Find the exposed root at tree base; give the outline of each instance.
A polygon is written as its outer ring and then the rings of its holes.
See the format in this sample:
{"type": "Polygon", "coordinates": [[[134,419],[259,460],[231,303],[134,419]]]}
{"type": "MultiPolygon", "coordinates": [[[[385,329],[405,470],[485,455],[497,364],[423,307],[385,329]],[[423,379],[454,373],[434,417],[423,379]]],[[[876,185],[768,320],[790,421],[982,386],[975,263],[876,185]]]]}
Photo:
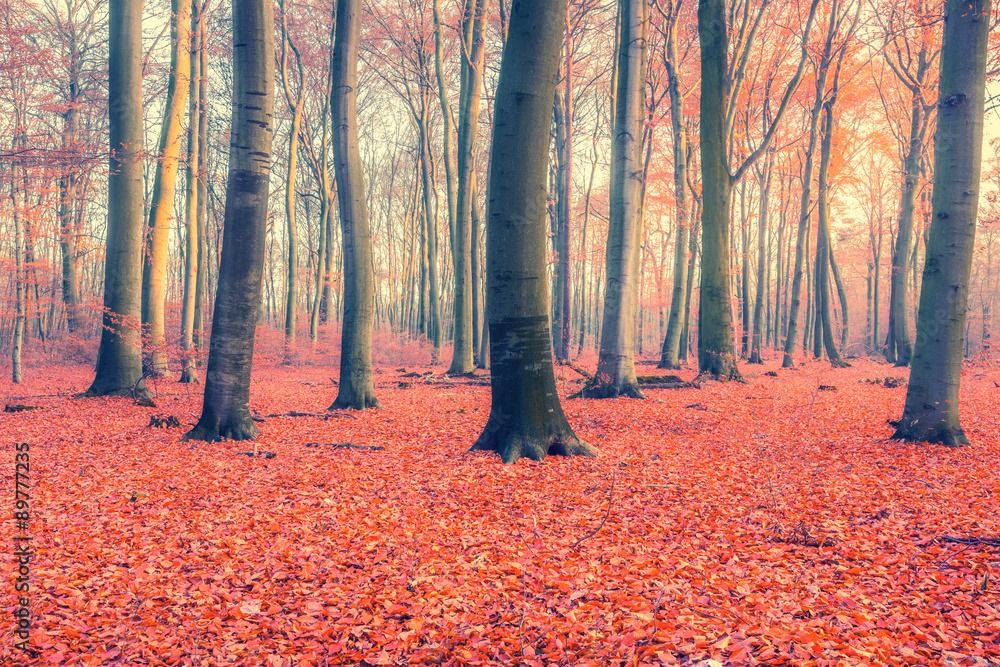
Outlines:
{"type": "Polygon", "coordinates": [[[526,429],[515,423],[509,423],[499,428],[491,427],[492,421],[486,425],[483,433],[469,451],[494,451],[499,454],[503,463],[510,464],[521,458],[528,458],[540,462],[548,455],[597,457],[595,451],[586,443],[575,436],[572,431],[550,434],[546,437],[529,434],[526,429]]]}
{"type": "Polygon", "coordinates": [[[577,392],[568,398],[583,398],[598,399],[617,398],[622,397],[626,398],[645,399],[646,397],[640,388],[638,383],[626,382],[616,384],[613,382],[602,382],[596,377],[592,377],[579,392],[577,392]]]}
{"type": "Polygon", "coordinates": [[[915,442],[924,442],[932,444],[940,444],[952,448],[957,448],[971,445],[962,428],[950,428],[928,429],[904,428],[901,424],[897,424],[896,430],[890,438],[894,439],[915,442]]]}
{"type": "Polygon", "coordinates": [[[381,405],[373,393],[369,392],[365,392],[360,395],[352,397],[344,397],[343,392],[341,392],[335,401],[327,409],[328,411],[343,410],[347,409],[354,410],[362,410],[372,408],[381,408],[381,405]]]}
{"type": "Polygon", "coordinates": [[[178,383],[191,384],[199,384],[200,382],[199,378],[196,371],[192,370],[184,370],[178,380],[178,383]]]}
{"type": "Polygon", "coordinates": [[[182,441],[193,441],[218,442],[224,439],[236,441],[256,440],[260,430],[249,416],[244,420],[233,420],[223,424],[207,425],[200,422],[190,431],[182,437],[182,441]]]}

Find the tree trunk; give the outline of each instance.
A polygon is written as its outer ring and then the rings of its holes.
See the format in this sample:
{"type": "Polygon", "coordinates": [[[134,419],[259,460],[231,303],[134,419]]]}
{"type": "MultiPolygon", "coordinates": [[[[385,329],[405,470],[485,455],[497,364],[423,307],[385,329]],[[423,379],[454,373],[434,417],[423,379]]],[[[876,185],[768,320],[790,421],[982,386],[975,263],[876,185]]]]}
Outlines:
{"type": "Polygon", "coordinates": [[[196,352],[194,345],[195,305],[199,264],[200,239],[203,233],[199,230],[198,208],[199,152],[198,126],[200,110],[200,102],[198,92],[199,82],[202,75],[200,65],[202,5],[200,0],[194,0],[192,4],[190,66],[188,145],[188,156],[186,174],[186,233],[181,332],[182,372],[179,381],[183,383],[197,383],[196,352]]]}
{"type": "Polygon", "coordinates": [[[959,402],[963,347],[965,343],[968,296],[979,200],[986,70],[991,0],[948,0],[945,11],[934,166],[933,213],[920,299],[916,341],[904,410],[894,438],[942,443],[951,447],[970,444],[960,424],[959,402]]]}
{"type": "MultiPolygon", "coordinates": [[[[11,341],[12,383],[17,384],[22,383],[22,369],[21,356],[26,318],[25,297],[26,280],[24,262],[24,237],[18,188],[19,172],[24,170],[17,160],[11,162],[10,174],[11,184],[11,200],[15,237],[15,274],[14,278],[16,306],[14,327],[11,341]]],[[[20,110],[15,110],[15,123],[12,153],[16,155],[25,146],[23,130],[20,126],[21,118],[20,110]]]]}
{"type": "Polygon", "coordinates": [[[202,415],[196,426],[184,436],[186,440],[255,439],[259,432],[248,407],[255,330],[260,302],[265,251],[274,97],[274,38],[273,3],[265,0],[235,0],[232,7],[233,30],[233,118],[223,235],[202,415]]]}
{"type": "Polygon", "coordinates": [[[287,17],[284,1],[278,3],[282,13],[281,22],[282,46],[280,68],[283,89],[286,101],[293,114],[289,134],[288,163],[285,187],[285,211],[286,215],[288,255],[286,270],[286,285],[284,363],[289,365],[295,361],[296,351],[296,330],[298,291],[297,287],[298,269],[298,238],[295,208],[295,185],[297,170],[300,131],[303,113],[303,100],[305,81],[301,57],[287,30],[287,17]],[[294,52],[298,76],[298,92],[293,95],[291,82],[288,70],[289,51],[294,52]]]}
{"type": "Polygon", "coordinates": [[[620,0],[620,47],[619,51],[611,184],[611,206],[608,232],[604,310],[599,357],[595,384],[584,391],[583,396],[590,398],[605,398],[621,396],[645,398],[637,383],[634,362],[635,337],[642,216],[642,191],[641,138],[645,105],[645,78],[648,20],[647,0],[620,0]]]}
{"type": "Polygon", "coordinates": [[[77,188],[78,173],[76,167],[70,161],[76,157],[78,137],[81,64],[82,54],[74,36],[71,34],[69,50],[69,73],[67,109],[64,115],[64,124],[62,136],[63,150],[67,158],[65,172],[60,180],[60,242],[62,265],[62,295],[66,310],[68,330],[72,333],[78,331],[80,324],[79,319],[80,293],[77,260],[77,245],[76,230],[74,226],[74,205],[78,197],[77,188]]]}
{"type": "Polygon", "coordinates": [[[546,181],[551,113],[566,0],[541,0],[513,4],[508,42],[504,50],[495,102],[495,119],[489,185],[487,256],[492,398],[490,418],[472,450],[497,451],[506,464],[524,457],[540,460],[547,454],[594,456],[590,447],[578,439],[563,413],[556,388],[549,325],[549,299],[546,275],[546,181]]]}
{"type": "Polygon", "coordinates": [[[818,224],[814,284],[816,323],[815,336],[816,342],[814,353],[819,359],[821,347],[825,349],[830,362],[835,367],[847,365],[841,358],[832,332],[830,269],[832,262],[831,235],[829,223],[829,165],[832,152],[832,137],[834,126],[833,104],[836,98],[837,86],[835,75],[831,96],[824,104],[819,181],[818,224]]]}
{"type": "Polygon", "coordinates": [[[729,171],[726,132],[726,118],[728,79],[728,38],[724,0],[699,0],[698,21],[701,50],[702,91],[700,104],[701,162],[703,188],[701,285],[699,303],[699,371],[725,380],[739,377],[734,351],[730,310],[731,301],[729,271],[730,249],[727,231],[730,214],[732,179],[729,171]]]}
{"type": "Polygon", "coordinates": [[[770,156],[759,176],[758,183],[760,194],[760,212],[758,222],[758,256],[756,296],[753,320],[752,348],[748,363],[762,364],[761,347],[765,344],[764,335],[767,330],[764,326],[763,319],[764,302],[767,294],[767,272],[766,268],[768,263],[767,250],[767,232],[768,210],[773,161],[773,156],[770,156]]]}
{"type": "Polygon", "coordinates": [[[207,228],[207,206],[208,202],[207,189],[208,144],[207,137],[208,113],[207,87],[208,75],[207,46],[207,22],[205,18],[208,0],[204,1],[201,8],[201,18],[199,30],[201,48],[199,54],[199,68],[201,75],[198,85],[198,147],[197,217],[198,219],[198,269],[195,290],[194,331],[194,345],[200,354],[205,348],[204,308],[206,304],[209,264],[207,228]]]}
{"type": "Polygon", "coordinates": [[[190,26],[191,0],[172,0],[171,13],[171,68],[160,136],[159,149],[148,220],[149,240],[146,261],[143,265],[142,304],[142,326],[148,338],[148,346],[144,366],[147,374],[169,376],[165,335],[165,309],[167,266],[171,225],[184,115],[190,76],[190,26]]]}
{"type": "Polygon", "coordinates": [[[690,225],[687,192],[687,171],[688,163],[687,134],[684,122],[683,103],[679,77],[679,62],[676,43],[679,4],[678,0],[671,0],[669,4],[671,9],[667,35],[665,63],[668,77],[668,91],[670,104],[673,147],[675,210],[677,229],[673,266],[673,287],[667,329],[662,348],[659,368],[670,369],[680,369],[679,358],[681,335],[683,327],[685,299],[687,284],[690,225]]]}
{"type": "Polygon", "coordinates": [[[358,91],[357,66],[361,24],[361,0],[338,0],[336,35],[331,66],[334,79],[331,100],[334,155],[343,248],[343,319],[338,396],[328,410],[380,407],[375,395],[372,366],[372,334],[374,319],[374,273],[372,261],[372,238],[368,215],[363,168],[358,141],[357,99],[358,91]]]}
{"type": "Polygon", "coordinates": [[[142,0],[112,0],[109,9],[109,75],[108,84],[110,159],[108,182],[108,224],[105,267],[103,326],[94,381],[84,396],[127,395],[149,397],[143,378],[141,354],[141,323],[143,204],[142,154],[143,150],[142,98],[142,56],[141,33],[142,0]]]}
{"type": "Polygon", "coordinates": [[[475,189],[475,162],[485,46],[483,28],[489,0],[469,0],[469,7],[474,9],[474,16],[467,18],[472,21],[471,40],[463,50],[464,56],[458,132],[458,197],[452,250],[455,275],[453,358],[448,373],[462,374],[474,371],[472,326],[473,304],[472,255],[473,213],[475,189]]]}

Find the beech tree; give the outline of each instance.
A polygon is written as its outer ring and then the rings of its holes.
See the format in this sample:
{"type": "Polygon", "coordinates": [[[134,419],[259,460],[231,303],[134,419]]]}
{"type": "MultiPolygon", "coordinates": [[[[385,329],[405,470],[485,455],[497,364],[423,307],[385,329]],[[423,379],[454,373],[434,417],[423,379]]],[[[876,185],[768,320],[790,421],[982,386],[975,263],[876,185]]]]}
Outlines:
{"type": "Polygon", "coordinates": [[[968,445],[969,441],[960,424],[959,403],[969,290],[979,200],[984,119],[986,67],[991,6],[990,0],[948,0],[945,9],[940,69],[931,224],[918,313],[916,341],[904,410],[894,437],[901,439],[936,442],[951,446],[968,445]]]}
{"type": "Polygon", "coordinates": [[[363,169],[358,142],[357,102],[358,88],[357,65],[361,26],[361,0],[338,0],[335,38],[331,65],[333,78],[331,101],[336,180],[343,241],[344,304],[338,396],[329,409],[381,407],[375,395],[372,367],[372,332],[374,321],[374,275],[372,263],[371,237],[363,169]]]}
{"type": "Polygon", "coordinates": [[[185,440],[255,439],[259,431],[249,411],[249,393],[254,343],[263,274],[274,99],[274,36],[273,3],[268,0],[234,0],[232,9],[233,25],[233,108],[228,178],[220,265],[208,359],[202,415],[195,427],[185,435],[185,440]]]}
{"type": "Polygon", "coordinates": [[[171,0],[171,63],[166,104],[164,109],[148,223],[149,240],[146,260],[143,265],[142,318],[143,328],[148,337],[148,348],[145,367],[147,374],[169,376],[165,345],[165,307],[168,252],[181,141],[184,110],[186,105],[190,73],[190,30],[191,0],[171,0]]]}
{"type": "Polygon", "coordinates": [[[110,163],[108,179],[108,225],[104,279],[103,326],[94,381],[84,396],[129,395],[150,398],[144,383],[141,356],[141,325],[140,320],[142,272],[143,200],[142,155],[143,145],[142,106],[142,49],[141,38],[142,0],[110,0],[109,14],[108,83],[110,163]]]}
{"type": "Polygon", "coordinates": [[[512,463],[524,456],[539,461],[549,454],[594,456],[593,450],[576,436],[561,407],[555,383],[549,317],[550,300],[546,268],[546,176],[548,168],[548,148],[566,0],[541,0],[515,3],[510,9],[510,23],[495,100],[495,117],[490,164],[487,245],[487,277],[491,372],[491,411],[486,426],[472,449],[498,452],[504,463],[512,463]]]}
{"type": "Polygon", "coordinates": [[[649,22],[647,0],[619,0],[620,29],[611,182],[611,205],[607,245],[605,301],[598,366],[594,384],[583,391],[583,396],[593,398],[624,396],[644,399],[636,378],[634,362],[636,303],[638,299],[639,259],[642,225],[643,169],[641,163],[641,139],[645,101],[646,57],[649,22]]]}
{"type": "MultiPolygon", "coordinates": [[[[787,84],[772,122],[758,145],[734,171],[730,171],[729,138],[735,116],[733,100],[737,95],[744,76],[751,43],[756,32],[760,13],[752,28],[745,28],[751,21],[746,21],[739,35],[741,43],[734,69],[730,71],[728,58],[729,40],[725,0],[700,0],[698,10],[699,37],[702,57],[702,89],[700,105],[703,198],[702,207],[702,269],[699,305],[699,371],[721,379],[740,378],[734,353],[730,307],[729,239],[728,232],[731,193],[734,185],[767,149],[802,76],[807,56],[808,39],[819,0],[812,0],[802,37],[802,54],[795,72],[787,84]]],[[[767,8],[765,2],[759,12],[767,8]]]]}

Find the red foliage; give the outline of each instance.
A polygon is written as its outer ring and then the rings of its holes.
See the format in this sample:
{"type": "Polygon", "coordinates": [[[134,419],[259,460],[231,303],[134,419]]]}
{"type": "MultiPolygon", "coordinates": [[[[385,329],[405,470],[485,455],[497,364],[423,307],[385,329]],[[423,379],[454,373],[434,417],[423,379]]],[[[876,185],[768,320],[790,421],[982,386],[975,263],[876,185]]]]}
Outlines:
{"type": "MultiPolygon", "coordinates": [[[[332,417],[266,418],[259,447],[278,454],[273,460],[236,456],[246,443],[181,443],[181,430],[147,427],[152,412],[125,399],[71,399],[90,382],[89,368],[54,369],[22,386],[1,385],[7,400],[45,408],[1,416],[8,462],[0,493],[12,503],[13,442],[31,442],[34,643],[42,665],[612,664],[981,665],[1000,662],[1000,519],[997,512],[1000,396],[994,387],[995,367],[971,367],[963,385],[963,422],[975,446],[959,450],[893,441],[887,419],[899,417],[905,390],[863,382],[899,373],[885,365],[863,364],[843,371],[814,362],[769,378],[758,368],[747,384],[706,383],[699,389],[648,389],[649,400],[566,401],[567,414],[580,436],[599,447],[599,458],[501,464],[492,454],[467,452],[489,412],[489,388],[434,372],[434,376],[405,378],[393,367],[378,368],[376,383],[383,410],[332,417]],[[314,442],[383,446],[384,451],[304,446],[314,442]]],[[[252,406],[258,415],[295,411],[322,412],[335,395],[329,367],[267,365],[255,371],[252,406]]],[[[154,414],[178,416],[185,426],[196,421],[201,398],[198,388],[159,380],[154,414]]],[[[12,647],[13,586],[5,585],[2,600],[8,620],[0,632],[0,663],[20,657],[12,647]]],[[[563,396],[578,388],[574,371],[558,367],[563,396]]],[[[8,519],[1,540],[10,546],[14,527],[8,519]]]]}

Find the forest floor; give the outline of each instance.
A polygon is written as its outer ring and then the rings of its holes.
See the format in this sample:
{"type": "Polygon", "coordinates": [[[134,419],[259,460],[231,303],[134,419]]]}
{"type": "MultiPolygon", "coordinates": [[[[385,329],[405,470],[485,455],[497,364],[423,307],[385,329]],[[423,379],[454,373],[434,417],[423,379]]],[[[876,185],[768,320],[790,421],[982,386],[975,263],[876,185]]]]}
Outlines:
{"type": "MultiPolygon", "coordinates": [[[[1000,665],[1000,367],[969,365],[962,384],[962,422],[974,446],[955,450],[889,440],[907,389],[868,383],[907,372],[867,360],[841,370],[817,361],[782,371],[775,360],[764,366],[741,365],[747,384],[707,382],[697,388],[647,389],[648,400],[565,400],[569,421],[599,456],[502,465],[495,454],[467,452],[489,415],[489,387],[468,379],[448,380],[443,368],[379,368],[375,381],[384,410],[316,416],[271,416],[263,420],[259,448],[275,458],[244,456],[249,444],[179,442],[200,413],[201,387],[157,381],[155,409],[125,399],[73,399],[93,379],[89,366],[33,368],[25,385],[0,382],[4,402],[41,408],[0,415],[3,515],[0,540],[9,554],[24,529],[13,522],[15,443],[30,444],[31,642],[41,654],[30,662],[14,646],[16,559],[4,557],[0,662],[48,665],[546,665],[1000,665]],[[151,416],[178,417],[181,427],[150,428],[151,416]],[[309,443],[344,443],[385,449],[318,447],[309,443]]],[[[331,366],[281,367],[269,361],[253,371],[252,408],[260,417],[293,411],[322,413],[335,397],[331,366]]],[[[559,387],[564,398],[581,386],[574,370],[558,367],[559,387]]],[[[640,374],[663,373],[641,364],[640,374]]]]}

